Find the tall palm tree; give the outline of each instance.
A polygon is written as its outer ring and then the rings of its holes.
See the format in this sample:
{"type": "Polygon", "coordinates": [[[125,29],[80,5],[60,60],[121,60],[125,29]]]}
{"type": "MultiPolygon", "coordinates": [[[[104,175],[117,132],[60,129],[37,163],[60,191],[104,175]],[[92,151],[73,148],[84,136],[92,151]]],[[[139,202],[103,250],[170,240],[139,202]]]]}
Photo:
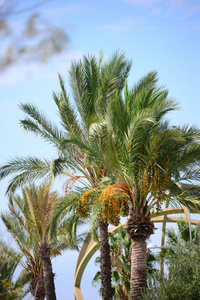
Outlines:
{"type": "MultiPolygon", "coordinates": [[[[180,181],[200,180],[200,174],[198,166],[200,161],[200,146],[199,142],[200,134],[199,130],[194,126],[186,126],[173,128],[169,126],[168,122],[162,120],[166,112],[177,107],[173,100],[169,99],[167,90],[162,90],[155,87],[145,88],[135,95],[135,91],[126,91],[125,100],[121,99],[113,99],[107,111],[106,119],[108,131],[107,144],[107,156],[109,164],[115,174],[118,183],[109,187],[114,190],[116,195],[125,197],[129,203],[130,210],[128,219],[125,228],[132,241],[131,272],[130,300],[135,300],[139,299],[141,289],[146,288],[147,262],[146,239],[150,237],[154,232],[155,228],[150,219],[150,213],[153,208],[159,210],[163,202],[167,198],[177,203],[179,202],[192,207],[194,205],[199,206],[200,202],[198,197],[183,189],[179,183],[180,181]]],[[[104,189],[108,189],[107,185],[104,189]]]]}
{"type": "MultiPolygon", "coordinates": [[[[169,131],[167,122],[162,123],[163,116],[169,111],[176,109],[177,105],[174,100],[168,97],[168,91],[162,88],[156,86],[158,79],[155,72],[149,74],[138,83],[132,91],[125,90],[125,101],[122,97],[121,93],[115,93],[107,105],[103,121],[103,125],[95,126],[95,132],[91,132],[90,140],[95,141],[96,136],[104,138],[102,144],[97,144],[100,149],[104,148],[102,157],[99,158],[99,162],[103,164],[105,170],[102,179],[106,185],[105,189],[103,184],[94,190],[86,191],[79,199],[79,213],[87,216],[91,210],[89,200],[94,199],[93,204],[98,202],[101,203],[100,210],[102,219],[107,222],[117,225],[119,222],[119,217],[121,213],[127,212],[127,203],[131,203],[130,208],[130,215],[132,215],[135,200],[134,191],[137,192],[136,187],[140,190],[138,204],[135,209],[140,216],[140,210],[144,208],[143,217],[150,227],[145,225],[149,231],[147,235],[142,229],[142,235],[145,241],[153,232],[154,227],[150,219],[145,200],[147,197],[150,204],[148,209],[153,207],[156,202],[159,210],[166,189],[169,185],[169,179],[164,172],[164,178],[159,176],[160,167],[155,164],[155,160],[158,154],[156,149],[155,157],[151,158],[150,152],[154,152],[154,143],[153,138],[155,135],[155,140],[160,148],[170,140],[172,146],[173,139],[179,141],[179,146],[182,145],[182,137],[192,143],[199,136],[199,132],[195,128],[187,129],[179,130],[182,135],[179,137],[178,130],[169,131]],[[152,144],[149,150],[149,140],[152,144]],[[110,179],[106,177],[111,175],[110,179]],[[114,183],[109,185],[110,181],[114,183]]],[[[132,294],[134,289],[137,298],[141,288],[146,286],[146,274],[139,282],[137,276],[133,277],[140,283],[136,289],[132,285],[132,294]]],[[[94,157],[91,150],[90,153],[88,149],[88,157],[94,157]]],[[[170,155],[163,153],[165,160],[170,155]]],[[[146,273],[146,258],[143,264],[146,273]]],[[[196,178],[190,173],[189,178],[196,178]]],[[[139,228],[132,228],[137,232],[139,228]]]]}
{"type": "MultiPolygon", "coordinates": [[[[75,148],[78,147],[79,151],[84,152],[84,162],[90,169],[90,173],[95,169],[95,176],[93,176],[91,184],[86,188],[86,192],[79,197],[78,202],[77,213],[82,217],[90,216],[92,209],[95,210],[95,216],[98,216],[98,222],[100,230],[101,273],[102,287],[102,299],[110,299],[111,295],[111,286],[110,282],[111,274],[111,266],[109,256],[108,231],[108,223],[118,225],[120,220],[120,215],[126,215],[128,211],[127,208],[127,197],[118,197],[118,202],[116,198],[115,187],[120,185],[115,182],[113,186],[109,186],[109,183],[113,180],[107,180],[107,176],[113,177],[114,174],[113,169],[107,162],[107,145],[106,141],[109,131],[106,127],[107,110],[113,105],[113,99],[118,100],[119,112],[123,124],[123,104],[120,108],[121,102],[121,90],[116,90],[111,96],[105,107],[104,112],[100,114],[101,118],[97,118],[95,122],[90,125],[88,134],[89,138],[85,140],[74,134],[70,140],[63,140],[62,145],[73,145],[75,148]],[[105,183],[108,185],[107,189],[101,190],[105,183]],[[107,246],[102,248],[102,245],[107,246]]],[[[127,101],[129,101],[137,97],[142,102],[143,97],[153,93],[152,100],[154,96],[155,100],[149,107],[148,106],[141,112],[140,104],[138,104],[137,111],[135,109],[135,114],[140,113],[142,114],[142,121],[153,122],[154,116],[150,108],[155,106],[154,102],[157,104],[163,100],[163,101],[158,107],[160,116],[166,112],[175,109],[175,103],[167,98],[168,94],[166,90],[160,89],[154,91],[157,80],[157,74],[153,71],[143,78],[136,86],[132,94],[128,93],[127,87],[125,94],[127,101]]],[[[57,161],[57,166],[59,172],[62,167],[62,161],[60,157],[60,161],[57,161]]],[[[129,115],[131,112],[132,107],[129,107],[129,115]]]]}
{"type": "MultiPolygon", "coordinates": [[[[6,165],[1,168],[0,175],[1,179],[11,173],[18,173],[11,181],[8,190],[12,190],[28,181],[46,176],[62,174],[72,176],[74,180],[85,181],[81,182],[90,189],[95,189],[99,184],[102,178],[106,173],[103,161],[104,160],[103,153],[100,146],[104,143],[103,136],[94,138],[96,130],[106,111],[106,106],[112,96],[116,93],[120,93],[124,87],[128,75],[130,70],[131,63],[125,58],[124,54],[116,53],[108,63],[102,63],[102,56],[101,54],[98,62],[94,56],[84,56],[83,60],[78,63],[72,63],[70,71],[70,80],[73,98],[73,103],[69,98],[62,78],[60,77],[61,92],[57,94],[53,94],[54,100],[57,106],[62,126],[62,131],[46,119],[44,115],[39,112],[37,108],[29,104],[25,104],[21,105],[22,110],[26,113],[27,118],[20,122],[25,130],[31,131],[40,136],[52,144],[58,150],[59,156],[52,163],[46,160],[43,161],[37,158],[33,157],[12,160],[6,165]],[[71,175],[72,171],[76,171],[76,175],[71,175]],[[100,156],[102,163],[99,163],[100,156]]],[[[98,218],[98,222],[100,231],[100,237],[102,260],[102,273],[103,299],[112,299],[111,280],[110,252],[108,240],[108,222],[98,218]]]]}
{"type": "Polygon", "coordinates": [[[35,299],[48,299],[56,299],[54,281],[54,275],[52,271],[52,266],[50,258],[61,254],[61,251],[68,249],[77,249],[77,241],[75,237],[72,244],[72,237],[69,238],[69,233],[66,224],[67,224],[67,220],[62,221],[62,217],[56,225],[56,239],[51,236],[51,229],[53,217],[60,199],[56,192],[51,192],[49,184],[45,183],[38,188],[33,185],[29,187],[25,187],[22,191],[22,196],[10,196],[9,203],[9,207],[10,213],[2,214],[1,217],[5,225],[16,241],[22,254],[24,255],[26,260],[23,265],[26,271],[31,274],[32,278],[30,286],[30,290],[35,299]]]}

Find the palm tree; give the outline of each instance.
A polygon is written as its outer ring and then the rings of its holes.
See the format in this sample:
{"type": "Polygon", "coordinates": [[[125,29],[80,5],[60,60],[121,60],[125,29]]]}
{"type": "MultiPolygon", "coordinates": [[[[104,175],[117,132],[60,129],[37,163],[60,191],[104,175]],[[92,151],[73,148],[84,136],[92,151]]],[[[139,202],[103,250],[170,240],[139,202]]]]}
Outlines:
{"type": "Polygon", "coordinates": [[[69,238],[69,233],[66,225],[68,221],[60,218],[56,225],[56,239],[51,236],[51,229],[53,216],[56,211],[56,208],[60,200],[56,192],[51,192],[49,183],[45,183],[38,188],[33,185],[29,187],[25,187],[22,191],[22,197],[18,196],[10,196],[9,203],[9,207],[10,213],[0,215],[7,228],[14,238],[18,245],[20,250],[26,259],[23,266],[24,266],[25,270],[31,274],[32,278],[30,286],[30,290],[35,299],[47,299],[56,299],[54,281],[54,275],[52,271],[52,266],[50,258],[61,254],[61,251],[68,249],[77,249],[77,244],[78,240],[69,238]]]}
{"type": "MultiPolygon", "coordinates": [[[[46,176],[52,176],[52,171],[54,176],[61,174],[72,176],[72,180],[87,181],[81,182],[90,189],[97,188],[102,178],[106,173],[102,148],[100,146],[104,143],[103,136],[94,138],[96,130],[106,111],[106,106],[112,96],[116,93],[120,93],[124,87],[130,69],[131,63],[125,58],[124,54],[116,53],[108,63],[102,64],[102,56],[101,54],[98,62],[94,56],[84,56],[83,62],[73,63],[70,70],[70,80],[74,103],[71,102],[67,94],[63,79],[59,75],[61,89],[61,93],[53,95],[60,117],[62,128],[62,132],[44,117],[35,107],[29,104],[25,104],[21,105],[22,110],[29,116],[21,122],[24,129],[33,132],[48,141],[58,150],[59,156],[52,163],[46,160],[43,161],[37,158],[33,157],[12,160],[6,165],[1,168],[0,175],[1,179],[11,173],[18,173],[11,181],[8,190],[12,190],[28,181],[46,176]],[[73,170],[77,175],[71,175],[73,170]],[[99,156],[102,162],[100,163],[99,156]]],[[[102,259],[102,273],[103,299],[112,299],[111,280],[110,252],[108,240],[108,222],[98,218],[98,223],[100,231],[100,239],[102,259]]]]}
{"type": "MultiPolygon", "coordinates": [[[[107,160],[117,179],[118,184],[110,186],[114,191],[116,195],[125,197],[129,203],[130,210],[125,229],[132,241],[131,268],[131,276],[130,299],[135,300],[139,299],[141,290],[147,287],[147,261],[146,240],[155,230],[154,226],[150,219],[150,213],[153,208],[159,210],[162,204],[167,198],[177,203],[181,203],[190,207],[200,204],[199,197],[196,197],[185,190],[178,183],[182,181],[199,180],[199,171],[198,167],[200,156],[200,147],[199,143],[200,133],[198,129],[194,126],[187,126],[172,128],[163,118],[168,110],[173,110],[176,106],[175,102],[168,98],[168,91],[159,88],[147,86],[139,91],[136,95],[134,90],[130,91],[126,90],[125,99],[113,99],[105,117],[107,124],[108,131],[107,144],[107,160]]],[[[107,185],[104,189],[108,189],[107,185]]]]}
{"type": "MultiPolygon", "coordinates": [[[[14,238],[18,245],[20,251],[25,258],[25,260],[21,264],[26,273],[30,274],[31,278],[29,289],[34,299],[40,300],[44,300],[45,296],[44,283],[43,279],[42,264],[41,259],[39,258],[37,250],[31,239],[32,235],[31,232],[27,232],[21,225],[20,220],[18,222],[18,217],[14,216],[12,211],[8,214],[1,214],[1,218],[8,230],[14,238]]],[[[19,216],[20,218],[20,213],[19,216]]]]}
{"type": "Polygon", "coordinates": [[[15,279],[14,278],[16,269],[20,264],[21,263],[22,255],[21,254],[17,252],[3,241],[1,239],[0,244],[0,298],[3,300],[19,300],[23,298],[28,292],[26,288],[27,284],[30,280],[30,276],[22,271],[19,276],[15,279]]]}
{"type": "MultiPolygon", "coordinates": [[[[132,238],[137,254],[142,253],[141,260],[142,264],[141,273],[137,265],[132,264],[132,271],[137,273],[131,285],[131,295],[134,289],[137,298],[141,288],[146,286],[146,259],[144,254],[146,250],[145,239],[152,234],[154,226],[150,221],[149,211],[157,204],[159,209],[167,190],[179,194],[182,190],[174,183],[181,180],[198,178],[198,172],[188,168],[199,159],[199,149],[194,140],[199,137],[199,132],[194,128],[170,129],[167,123],[162,123],[162,118],[167,112],[176,108],[174,101],[168,98],[168,91],[162,88],[156,88],[157,77],[155,72],[149,74],[138,83],[132,91],[125,90],[125,101],[121,94],[130,67],[121,55],[120,60],[116,57],[107,64],[102,66],[101,58],[98,64],[94,57],[84,57],[84,63],[72,64],[70,75],[75,108],[73,110],[62,79],[60,77],[61,93],[54,96],[64,130],[62,132],[54,126],[34,107],[28,104],[20,106],[29,117],[21,122],[25,130],[29,130],[41,136],[52,143],[59,151],[59,157],[52,162],[35,158],[14,159],[0,169],[0,179],[11,173],[16,173],[7,190],[11,190],[27,181],[52,174],[68,174],[72,170],[79,173],[73,176],[73,180],[81,180],[86,179],[85,185],[90,190],[79,198],[79,202],[84,204],[83,209],[89,199],[99,207],[100,213],[99,221],[101,246],[104,245],[101,253],[105,255],[102,259],[102,276],[105,280],[102,286],[107,285],[107,292],[103,292],[103,299],[111,299],[109,248],[107,230],[108,222],[118,223],[121,210],[127,211],[127,202],[130,208],[130,216],[127,229],[132,238]],[[113,205],[116,201],[116,196],[118,200],[117,208],[113,205]],[[108,204],[110,213],[107,215],[108,204]],[[106,185],[104,191],[102,185],[106,185]]],[[[87,207],[85,213],[89,214],[91,209],[87,207]]],[[[178,198],[183,201],[185,194],[178,198]]]]}

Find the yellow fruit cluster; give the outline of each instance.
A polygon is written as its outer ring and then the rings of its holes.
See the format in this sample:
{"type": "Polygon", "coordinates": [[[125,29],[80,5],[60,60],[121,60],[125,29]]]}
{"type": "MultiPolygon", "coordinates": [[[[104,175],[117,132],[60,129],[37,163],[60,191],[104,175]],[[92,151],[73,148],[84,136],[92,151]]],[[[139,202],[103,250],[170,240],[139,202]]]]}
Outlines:
{"type": "Polygon", "coordinates": [[[156,199],[156,210],[160,210],[161,208],[162,202],[163,202],[166,191],[169,186],[170,178],[170,176],[166,173],[161,172],[160,168],[156,166],[154,168],[154,172],[150,175],[152,176],[151,187],[151,194],[154,199],[156,199]]]}
{"type": "Polygon", "coordinates": [[[120,216],[124,216],[128,214],[129,208],[127,195],[123,187],[112,185],[108,185],[103,191],[99,193],[94,196],[93,191],[88,191],[81,195],[79,199],[77,209],[76,211],[81,217],[86,218],[88,217],[90,213],[92,208],[92,204],[98,202],[100,205],[100,212],[99,217],[103,222],[108,223],[115,225],[115,226],[119,224],[120,220],[120,216]],[[93,202],[92,200],[93,197],[93,202]]]}
{"type": "Polygon", "coordinates": [[[105,188],[100,195],[98,200],[101,204],[101,219],[105,222],[107,222],[116,226],[119,224],[120,220],[120,216],[124,216],[128,214],[129,209],[128,202],[128,198],[126,194],[123,186],[119,186],[111,185],[105,188]]]}
{"type": "Polygon", "coordinates": [[[91,202],[92,194],[92,190],[90,190],[85,192],[79,197],[78,202],[78,204],[76,209],[76,213],[81,217],[83,218],[87,218],[89,215],[91,211],[91,202]]]}

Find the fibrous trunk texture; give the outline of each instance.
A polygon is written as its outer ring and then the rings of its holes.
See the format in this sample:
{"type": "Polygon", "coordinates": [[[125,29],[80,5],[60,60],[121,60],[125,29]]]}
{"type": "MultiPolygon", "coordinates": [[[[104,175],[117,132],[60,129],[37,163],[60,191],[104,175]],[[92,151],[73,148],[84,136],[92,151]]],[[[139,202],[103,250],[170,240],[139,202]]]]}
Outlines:
{"type": "Polygon", "coordinates": [[[147,256],[146,239],[150,237],[150,235],[154,233],[155,228],[153,223],[150,219],[150,215],[146,216],[146,207],[136,207],[134,210],[131,206],[129,217],[125,226],[124,229],[132,240],[131,259],[131,269],[130,292],[130,300],[138,300],[141,294],[141,291],[147,287],[147,256]]]}
{"type": "Polygon", "coordinates": [[[147,286],[147,252],[145,239],[141,239],[141,241],[136,240],[132,240],[131,262],[131,271],[130,292],[130,299],[133,300],[138,300],[141,293],[141,290],[145,289],[147,286]]]}
{"type": "Polygon", "coordinates": [[[31,279],[31,283],[30,284],[29,289],[31,293],[34,298],[34,300],[44,300],[45,296],[44,282],[43,277],[41,274],[38,278],[34,277],[31,279]]]}
{"type": "Polygon", "coordinates": [[[54,274],[52,270],[52,265],[50,257],[50,246],[46,243],[45,242],[40,244],[38,253],[43,262],[43,269],[44,283],[46,300],[56,300],[55,286],[54,281],[54,274]]]}
{"type": "Polygon", "coordinates": [[[101,292],[102,300],[112,300],[112,295],[111,276],[111,268],[110,249],[108,231],[108,224],[98,219],[98,223],[100,232],[100,246],[101,266],[101,282],[102,290],[101,292]]]}

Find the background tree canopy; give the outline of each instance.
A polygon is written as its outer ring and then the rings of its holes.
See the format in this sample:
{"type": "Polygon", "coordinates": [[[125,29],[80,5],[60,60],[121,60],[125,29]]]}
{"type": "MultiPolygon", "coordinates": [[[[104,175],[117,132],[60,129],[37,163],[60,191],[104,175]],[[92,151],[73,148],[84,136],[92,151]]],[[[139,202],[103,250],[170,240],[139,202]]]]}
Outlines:
{"type": "Polygon", "coordinates": [[[41,13],[41,5],[44,10],[45,8],[44,4],[48,1],[34,1],[34,3],[26,5],[22,1],[6,0],[0,3],[0,38],[1,42],[0,61],[0,72],[18,60],[22,59],[27,61],[34,60],[41,62],[45,62],[54,55],[63,51],[66,47],[68,40],[65,30],[55,24],[47,18],[44,18],[41,13]]]}
{"type": "Polygon", "coordinates": [[[168,259],[168,278],[163,276],[158,273],[154,273],[153,277],[149,277],[148,284],[149,288],[146,293],[141,299],[144,300],[157,300],[161,299],[166,300],[196,300],[200,298],[200,252],[199,247],[195,248],[193,244],[188,244],[184,246],[186,247],[181,246],[173,253],[169,254],[168,259]]]}

